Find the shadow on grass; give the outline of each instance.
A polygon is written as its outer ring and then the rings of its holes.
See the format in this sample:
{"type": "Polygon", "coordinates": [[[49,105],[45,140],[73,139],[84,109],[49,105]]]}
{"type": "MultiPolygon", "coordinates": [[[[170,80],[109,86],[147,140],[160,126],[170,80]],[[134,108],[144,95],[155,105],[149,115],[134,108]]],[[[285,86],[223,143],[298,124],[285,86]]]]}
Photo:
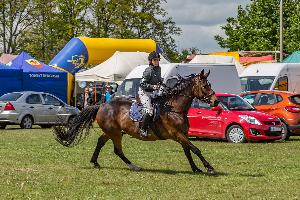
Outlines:
{"type": "Polygon", "coordinates": [[[216,174],[211,174],[207,172],[201,172],[203,173],[188,171],[180,171],[165,169],[150,169],[142,168],[141,171],[135,171],[128,169],[130,168],[124,167],[102,167],[99,169],[95,168],[92,166],[90,167],[82,167],[85,169],[90,169],[99,170],[103,169],[114,170],[122,170],[131,171],[137,173],[146,173],[144,172],[151,173],[163,174],[172,175],[180,174],[195,175],[213,176],[219,177],[217,176],[228,176],[228,173],[220,172],[216,172],[216,174]]]}
{"type": "MultiPolygon", "coordinates": [[[[223,142],[228,144],[232,144],[236,145],[234,143],[230,143],[224,139],[210,138],[193,137],[189,137],[189,140],[192,141],[197,141],[206,142],[204,141],[211,142],[223,142]]],[[[250,141],[242,144],[253,143],[283,143],[289,141],[300,141],[300,136],[299,139],[294,138],[284,141],[274,140],[270,140],[254,141],[250,141]]]]}
{"type": "Polygon", "coordinates": [[[263,177],[266,175],[259,173],[238,173],[239,176],[246,177],[263,177]]]}
{"type": "MultiPolygon", "coordinates": [[[[10,130],[31,130],[29,129],[15,128],[6,128],[5,130],[9,131],[10,130]]],[[[38,127],[34,128],[30,128],[36,130],[37,129],[41,129],[42,130],[47,128],[41,128],[38,127]]],[[[49,129],[48,127],[47,129],[49,129]]]]}
{"type": "Polygon", "coordinates": [[[225,142],[226,144],[227,141],[223,139],[219,139],[213,138],[215,139],[211,138],[207,138],[203,137],[204,138],[198,137],[189,137],[189,140],[192,141],[202,141],[217,142],[225,142]]]}

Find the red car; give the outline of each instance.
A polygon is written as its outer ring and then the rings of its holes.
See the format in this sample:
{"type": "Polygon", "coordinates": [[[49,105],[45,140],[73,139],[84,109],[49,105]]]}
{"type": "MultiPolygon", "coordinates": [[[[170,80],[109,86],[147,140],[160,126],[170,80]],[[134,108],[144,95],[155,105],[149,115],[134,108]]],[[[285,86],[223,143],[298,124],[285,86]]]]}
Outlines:
{"type": "Polygon", "coordinates": [[[190,127],[188,135],[190,136],[226,139],[230,142],[237,143],[242,143],[246,141],[280,140],[286,129],[284,129],[280,120],[275,116],[265,113],[259,112],[246,101],[238,95],[222,93],[217,94],[217,96],[220,101],[220,105],[212,108],[208,104],[196,99],[193,102],[188,114],[188,116],[190,127]]]}

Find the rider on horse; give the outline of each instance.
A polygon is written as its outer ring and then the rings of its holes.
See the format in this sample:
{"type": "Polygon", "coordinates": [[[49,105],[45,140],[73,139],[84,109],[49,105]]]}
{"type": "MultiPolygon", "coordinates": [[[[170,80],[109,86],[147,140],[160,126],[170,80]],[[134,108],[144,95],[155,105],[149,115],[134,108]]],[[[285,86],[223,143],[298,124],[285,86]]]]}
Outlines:
{"type": "Polygon", "coordinates": [[[151,101],[151,94],[153,94],[153,92],[157,92],[160,88],[160,84],[162,83],[161,70],[160,66],[159,65],[160,57],[159,53],[158,53],[154,51],[149,54],[148,58],[149,62],[149,67],[147,67],[143,73],[143,76],[141,81],[139,90],[138,92],[140,100],[143,106],[144,115],[142,120],[141,122],[140,133],[141,137],[146,137],[148,136],[148,132],[147,130],[149,123],[152,119],[153,113],[153,107],[151,101]]]}

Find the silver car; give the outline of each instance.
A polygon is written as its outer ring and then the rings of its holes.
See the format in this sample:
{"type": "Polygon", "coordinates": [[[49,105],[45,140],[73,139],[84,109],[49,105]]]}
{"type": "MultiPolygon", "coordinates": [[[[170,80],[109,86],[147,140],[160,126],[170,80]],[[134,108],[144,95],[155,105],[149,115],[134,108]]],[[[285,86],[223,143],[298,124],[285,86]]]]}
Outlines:
{"type": "Polygon", "coordinates": [[[35,124],[39,125],[43,128],[48,128],[55,124],[63,122],[66,123],[73,119],[80,111],[76,108],[68,105],[53,95],[47,93],[39,92],[25,91],[23,92],[19,92],[7,93],[0,97],[0,129],[5,129],[6,125],[13,124],[20,124],[21,128],[28,129],[32,128],[32,125],[35,124]]]}

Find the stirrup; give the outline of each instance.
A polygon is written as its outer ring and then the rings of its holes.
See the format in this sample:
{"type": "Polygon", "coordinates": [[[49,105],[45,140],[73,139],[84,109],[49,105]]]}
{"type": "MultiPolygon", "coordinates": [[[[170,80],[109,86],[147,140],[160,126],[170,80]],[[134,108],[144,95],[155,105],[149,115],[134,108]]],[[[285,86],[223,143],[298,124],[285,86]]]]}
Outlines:
{"type": "Polygon", "coordinates": [[[140,136],[144,138],[147,137],[148,137],[148,132],[142,129],[140,129],[140,136]]]}

